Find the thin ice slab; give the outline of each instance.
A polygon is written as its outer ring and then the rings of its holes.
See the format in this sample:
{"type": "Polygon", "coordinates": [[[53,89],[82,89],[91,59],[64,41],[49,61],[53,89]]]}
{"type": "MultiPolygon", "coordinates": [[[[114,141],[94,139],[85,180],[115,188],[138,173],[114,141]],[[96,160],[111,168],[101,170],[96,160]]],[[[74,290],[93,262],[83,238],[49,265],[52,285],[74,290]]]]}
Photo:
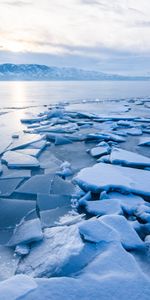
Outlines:
{"type": "Polygon", "coordinates": [[[74,180],[80,187],[86,191],[99,192],[104,190],[108,191],[109,190],[125,191],[132,192],[138,194],[150,196],[150,190],[149,186],[150,178],[150,172],[148,171],[131,168],[112,165],[107,164],[103,163],[98,163],[100,164],[96,164],[92,167],[82,169],[75,178],[74,180]]]}
{"type": "Polygon", "coordinates": [[[28,244],[33,242],[42,240],[43,238],[43,234],[41,228],[41,223],[39,219],[37,217],[36,219],[25,221],[20,222],[15,228],[13,234],[11,238],[7,244],[7,246],[12,247],[14,247],[20,244],[28,244]]]}
{"type": "Polygon", "coordinates": [[[16,142],[15,140],[9,148],[9,150],[14,150],[21,149],[35,142],[41,141],[44,138],[40,135],[36,134],[25,134],[23,135],[18,139],[17,140],[16,142]]]}
{"type": "Polygon", "coordinates": [[[35,195],[39,193],[43,193],[48,194],[50,193],[50,189],[52,180],[53,180],[54,174],[49,174],[45,175],[36,175],[32,177],[27,181],[20,187],[17,190],[18,193],[31,194],[35,194],[35,195]]]}
{"type": "Polygon", "coordinates": [[[3,165],[3,173],[1,177],[1,178],[6,179],[18,178],[18,177],[20,178],[27,179],[31,177],[31,170],[27,169],[18,169],[16,170],[7,168],[7,166],[5,165],[3,165]]]}
{"type": "Polygon", "coordinates": [[[20,153],[24,155],[29,155],[37,158],[40,154],[41,153],[41,149],[33,149],[35,148],[30,149],[26,148],[28,149],[22,149],[15,151],[18,153],[20,153]]]}
{"type": "Polygon", "coordinates": [[[6,163],[8,167],[12,168],[16,168],[31,167],[39,167],[39,161],[34,157],[29,155],[18,153],[20,152],[14,151],[7,151],[9,152],[5,152],[5,153],[2,157],[2,162],[6,163]]]}

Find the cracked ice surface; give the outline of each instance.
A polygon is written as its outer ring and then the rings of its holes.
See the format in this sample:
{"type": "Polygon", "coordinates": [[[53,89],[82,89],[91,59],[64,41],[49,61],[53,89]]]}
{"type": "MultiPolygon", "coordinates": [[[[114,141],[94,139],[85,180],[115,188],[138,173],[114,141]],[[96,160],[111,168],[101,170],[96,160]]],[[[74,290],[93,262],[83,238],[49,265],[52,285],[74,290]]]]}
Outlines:
{"type": "MultiPolygon", "coordinates": [[[[66,106],[61,104],[56,106],[44,108],[28,109],[19,117],[22,121],[16,133],[16,123],[5,138],[3,131],[0,149],[1,156],[0,175],[0,261],[1,265],[0,276],[0,294],[3,300],[45,300],[49,299],[59,300],[63,297],[67,300],[80,298],[85,300],[93,298],[102,300],[135,299],[149,300],[150,290],[150,273],[149,269],[150,257],[150,190],[149,186],[150,178],[150,157],[149,146],[150,120],[147,113],[149,99],[125,99],[121,101],[107,102],[96,100],[92,102],[84,101],[66,106]]],[[[9,116],[14,117],[12,112],[0,117],[5,120],[4,125],[8,122],[9,116]]]]}

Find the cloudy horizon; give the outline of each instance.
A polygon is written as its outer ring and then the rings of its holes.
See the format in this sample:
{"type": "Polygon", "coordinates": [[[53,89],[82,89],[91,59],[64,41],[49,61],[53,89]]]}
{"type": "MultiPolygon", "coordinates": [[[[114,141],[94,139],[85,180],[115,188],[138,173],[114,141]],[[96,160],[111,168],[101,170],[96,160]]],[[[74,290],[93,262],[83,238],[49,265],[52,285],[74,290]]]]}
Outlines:
{"type": "Polygon", "coordinates": [[[116,0],[112,2],[108,0],[62,0],[43,0],[41,4],[40,0],[2,0],[0,6],[0,63],[37,63],[56,66],[69,66],[92,70],[96,70],[109,73],[129,75],[150,75],[150,41],[149,37],[150,31],[150,18],[149,14],[150,8],[150,2],[147,0],[116,0]]]}

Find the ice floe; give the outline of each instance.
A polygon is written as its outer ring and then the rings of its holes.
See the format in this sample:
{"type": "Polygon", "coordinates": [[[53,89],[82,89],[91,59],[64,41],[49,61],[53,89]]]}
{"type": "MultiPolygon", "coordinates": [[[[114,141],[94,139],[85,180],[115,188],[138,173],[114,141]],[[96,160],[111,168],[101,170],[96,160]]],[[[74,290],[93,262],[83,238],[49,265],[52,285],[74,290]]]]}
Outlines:
{"type": "Polygon", "coordinates": [[[90,154],[94,157],[98,157],[108,154],[110,152],[110,148],[108,144],[104,142],[102,142],[98,144],[97,147],[95,147],[90,150],[90,154]]]}
{"type": "Polygon", "coordinates": [[[113,164],[117,164],[126,166],[143,167],[150,167],[150,160],[149,158],[139,154],[133,152],[118,148],[113,148],[110,155],[110,162],[113,164]]]}
{"type": "Polygon", "coordinates": [[[86,191],[99,192],[104,190],[108,191],[109,190],[116,190],[120,191],[121,190],[135,193],[137,194],[150,196],[149,184],[150,176],[150,172],[148,171],[119,166],[106,164],[104,163],[100,163],[91,167],[82,169],[75,178],[74,181],[82,188],[86,191]]]}

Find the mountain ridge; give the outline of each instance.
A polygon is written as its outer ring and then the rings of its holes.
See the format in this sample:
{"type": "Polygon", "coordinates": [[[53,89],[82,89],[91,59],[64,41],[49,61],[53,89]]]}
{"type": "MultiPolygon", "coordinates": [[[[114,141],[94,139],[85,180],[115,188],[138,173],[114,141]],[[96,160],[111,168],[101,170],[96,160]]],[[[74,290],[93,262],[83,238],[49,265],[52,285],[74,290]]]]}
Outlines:
{"type": "Polygon", "coordinates": [[[45,81],[60,80],[65,81],[78,80],[82,81],[84,80],[86,81],[91,80],[95,81],[102,80],[150,80],[150,76],[126,76],[114,74],[109,74],[98,71],[93,71],[81,69],[70,67],[60,67],[50,66],[38,64],[19,64],[3,63],[5,64],[0,64],[0,81],[18,81],[16,80],[24,81],[22,80],[29,81],[45,81]]]}

